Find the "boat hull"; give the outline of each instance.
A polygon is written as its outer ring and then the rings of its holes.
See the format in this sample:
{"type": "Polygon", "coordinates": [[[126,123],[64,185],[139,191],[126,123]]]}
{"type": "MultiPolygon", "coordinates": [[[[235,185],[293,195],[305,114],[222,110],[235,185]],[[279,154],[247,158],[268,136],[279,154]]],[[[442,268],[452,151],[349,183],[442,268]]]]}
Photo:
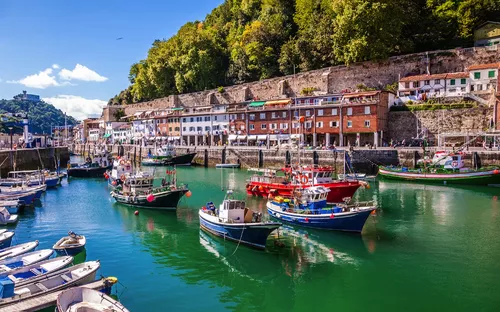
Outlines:
{"type": "Polygon", "coordinates": [[[216,164],[216,168],[240,168],[240,164],[216,164]]]}
{"type": "Polygon", "coordinates": [[[63,256],[67,255],[72,256],[74,256],[84,251],[85,247],[85,245],[76,247],[60,249],[55,249],[55,251],[58,255],[63,256]]]}
{"type": "Polygon", "coordinates": [[[127,205],[132,206],[143,208],[155,209],[164,210],[176,210],[180,200],[188,190],[186,189],[178,189],[162,193],[154,194],[155,198],[152,202],[147,201],[147,196],[137,196],[135,199],[131,196],[126,196],[116,193],[112,192],[112,197],[119,203],[127,205]]]}
{"type": "Polygon", "coordinates": [[[176,156],[169,158],[165,158],[165,165],[191,165],[192,162],[197,153],[189,153],[177,156],[176,156]]]}
{"type": "Polygon", "coordinates": [[[101,178],[107,170],[111,170],[112,166],[107,166],[109,167],[102,167],[80,168],[71,168],[67,170],[67,172],[68,176],[72,177],[87,178],[101,178]]]}
{"type": "Polygon", "coordinates": [[[282,225],[279,223],[267,223],[247,225],[248,224],[234,224],[216,223],[209,220],[203,216],[204,212],[200,212],[199,221],[200,219],[200,228],[209,233],[217,236],[255,248],[261,249],[265,249],[267,238],[272,232],[282,225]]]}
{"type": "MultiPolygon", "coordinates": [[[[252,182],[252,181],[247,184],[247,194],[250,195],[262,197],[268,197],[271,191],[274,190],[273,196],[282,196],[287,197],[291,196],[295,189],[301,188],[305,187],[303,185],[293,184],[272,183],[252,182]]],[[[344,201],[343,199],[347,197],[352,198],[356,190],[362,185],[357,181],[340,181],[338,182],[319,184],[315,186],[323,186],[330,189],[330,191],[327,196],[327,201],[331,203],[339,203],[344,201]]]]}
{"type": "Polygon", "coordinates": [[[0,241],[0,249],[2,249],[7,248],[11,246],[12,238],[13,240],[13,235],[11,236],[10,237],[0,241]]]}
{"type": "Polygon", "coordinates": [[[379,168],[378,175],[384,179],[410,181],[440,184],[478,185],[483,185],[500,184],[500,173],[498,169],[486,171],[455,173],[427,173],[403,172],[381,168],[379,168]]]}
{"type": "Polygon", "coordinates": [[[285,211],[278,205],[269,202],[266,204],[269,215],[273,218],[286,223],[298,226],[318,229],[360,233],[362,230],[366,221],[370,215],[377,208],[371,207],[355,212],[319,214],[302,214],[292,213],[285,211]]]}

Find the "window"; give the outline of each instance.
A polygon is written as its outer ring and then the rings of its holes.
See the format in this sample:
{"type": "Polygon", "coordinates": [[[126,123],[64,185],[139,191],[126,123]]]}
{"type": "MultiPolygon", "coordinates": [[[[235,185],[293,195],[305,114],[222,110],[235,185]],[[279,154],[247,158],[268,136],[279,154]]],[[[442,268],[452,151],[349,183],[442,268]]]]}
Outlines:
{"type": "Polygon", "coordinates": [[[294,129],[295,129],[299,128],[300,124],[296,122],[295,121],[292,125],[294,129]]]}
{"type": "Polygon", "coordinates": [[[217,121],[217,116],[214,116],[214,121],[217,121]]]}
{"type": "Polygon", "coordinates": [[[169,127],[169,132],[172,132],[172,127],[169,127]]]}
{"type": "Polygon", "coordinates": [[[195,131],[195,127],[189,127],[189,131],[195,131]]]}
{"type": "Polygon", "coordinates": [[[271,115],[272,115],[271,118],[276,118],[277,116],[276,112],[272,112],[271,115]]]}
{"type": "Polygon", "coordinates": [[[299,115],[298,111],[294,111],[294,117],[298,117],[299,115]]]}
{"type": "Polygon", "coordinates": [[[347,126],[348,128],[352,128],[352,121],[348,120],[350,121],[347,121],[347,126]]]}
{"type": "Polygon", "coordinates": [[[466,84],[466,79],[464,78],[461,79],[461,84],[466,84]]]}
{"type": "Polygon", "coordinates": [[[481,73],[479,72],[475,72],[474,75],[474,79],[480,79],[481,75],[481,73]]]}
{"type": "Polygon", "coordinates": [[[495,71],[493,70],[491,71],[489,71],[488,74],[488,78],[495,78],[495,71]]]}
{"type": "Polygon", "coordinates": [[[255,120],[255,114],[249,114],[249,120],[255,120]]]}
{"type": "Polygon", "coordinates": [[[245,119],[245,114],[241,114],[240,119],[243,120],[245,119]]]}
{"type": "Polygon", "coordinates": [[[260,113],[260,117],[259,117],[261,120],[266,119],[266,113],[260,113]]]}
{"type": "Polygon", "coordinates": [[[166,123],[166,119],[163,119],[163,123],[166,123]]]}
{"type": "Polygon", "coordinates": [[[182,131],[186,131],[186,127],[184,127],[183,126],[182,131]]]}
{"type": "Polygon", "coordinates": [[[210,126],[205,126],[205,131],[210,131],[210,126]]]}
{"type": "Polygon", "coordinates": [[[323,122],[316,122],[316,128],[323,128],[323,122]]]}
{"type": "Polygon", "coordinates": [[[318,116],[323,116],[323,109],[319,109],[318,112],[318,116]]]}
{"type": "Polygon", "coordinates": [[[186,122],[187,120],[188,119],[184,118],[183,117],[182,122],[186,122]]]}
{"type": "Polygon", "coordinates": [[[310,112],[311,111],[307,110],[305,112],[306,117],[310,117],[310,112]]]}
{"type": "Polygon", "coordinates": [[[267,125],[265,124],[261,124],[261,129],[263,130],[267,128],[267,125]]]}
{"type": "Polygon", "coordinates": [[[365,120],[364,122],[364,126],[367,128],[371,127],[370,126],[370,120],[365,120]]]}
{"type": "Polygon", "coordinates": [[[206,116],[204,119],[204,121],[210,121],[210,116],[206,116]]]}
{"type": "Polygon", "coordinates": [[[201,127],[197,127],[197,131],[200,132],[204,129],[201,127]]]}
{"type": "Polygon", "coordinates": [[[334,116],[338,115],[338,109],[337,108],[333,108],[332,111],[332,115],[334,116]]]}
{"type": "Polygon", "coordinates": [[[418,81],[414,82],[413,83],[413,87],[416,88],[420,87],[420,82],[418,81]]]}
{"type": "Polygon", "coordinates": [[[282,112],[282,118],[287,118],[287,112],[282,112]]]}
{"type": "Polygon", "coordinates": [[[483,89],[483,88],[482,84],[478,84],[480,85],[477,85],[477,91],[482,91],[483,89]]]}
{"type": "Polygon", "coordinates": [[[190,122],[194,122],[194,118],[192,116],[190,119],[190,122]]]}
{"type": "Polygon", "coordinates": [[[220,129],[219,125],[215,125],[211,128],[213,128],[213,130],[219,130],[220,129]]]}
{"type": "Polygon", "coordinates": [[[450,85],[455,85],[455,79],[451,79],[450,81],[450,85]]]}
{"type": "Polygon", "coordinates": [[[175,131],[179,131],[180,129],[180,127],[175,127],[175,131]]]}
{"type": "Polygon", "coordinates": [[[276,127],[277,129],[276,124],[271,124],[273,123],[269,124],[269,129],[276,129],[276,127]]]}
{"type": "Polygon", "coordinates": [[[281,123],[280,125],[280,129],[288,129],[288,124],[286,123],[281,123]]]}
{"type": "Polygon", "coordinates": [[[330,126],[331,128],[335,128],[339,126],[339,122],[337,121],[330,121],[330,126]]]}
{"type": "Polygon", "coordinates": [[[410,82],[405,82],[405,88],[410,88],[410,82]]]}
{"type": "Polygon", "coordinates": [[[424,85],[430,85],[430,80],[425,80],[424,83],[424,85]]]}
{"type": "Polygon", "coordinates": [[[311,121],[307,121],[306,123],[305,121],[305,128],[308,129],[312,128],[312,122],[311,121]]]}
{"type": "Polygon", "coordinates": [[[435,84],[440,84],[441,83],[440,79],[435,79],[434,85],[435,84]]]}
{"type": "Polygon", "coordinates": [[[370,113],[370,106],[365,106],[364,111],[365,115],[369,115],[370,113]]]}
{"type": "Polygon", "coordinates": [[[348,107],[350,108],[347,108],[347,115],[352,115],[353,109],[352,111],[352,107],[348,107]]]}
{"type": "Polygon", "coordinates": [[[250,124],[249,127],[250,130],[254,130],[254,124],[250,124]]]}

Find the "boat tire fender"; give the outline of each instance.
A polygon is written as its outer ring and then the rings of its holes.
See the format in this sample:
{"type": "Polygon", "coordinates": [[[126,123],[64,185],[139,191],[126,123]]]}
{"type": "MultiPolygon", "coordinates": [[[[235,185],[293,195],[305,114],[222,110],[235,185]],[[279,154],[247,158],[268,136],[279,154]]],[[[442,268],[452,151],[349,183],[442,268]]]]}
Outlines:
{"type": "Polygon", "coordinates": [[[306,175],[302,175],[299,177],[301,184],[303,184],[304,185],[308,183],[309,181],[308,177],[306,175]]]}

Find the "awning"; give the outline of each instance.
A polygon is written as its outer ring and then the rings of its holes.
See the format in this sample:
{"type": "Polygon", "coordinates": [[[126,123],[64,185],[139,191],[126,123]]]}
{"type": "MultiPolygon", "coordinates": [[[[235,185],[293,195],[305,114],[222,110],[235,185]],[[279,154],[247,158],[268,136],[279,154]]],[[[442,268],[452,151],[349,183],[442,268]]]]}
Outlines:
{"type": "Polygon", "coordinates": [[[229,135],[228,138],[229,141],[235,141],[237,139],[237,135],[229,135]]]}
{"type": "Polygon", "coordinates": [[[267,102],[263,101],[254,101],[256,102],[251,102],[249,105],[249,107],[258,107],[265,106],[263,105],[267,102]]]}
{"type": "Polygon", "coordinates": [[[170,110],[175,111],[181,111],[185,109],[183,108],[173,108],[170,110]]]}
{"type": "Polygon", "coordinates": [[[290,104],[291,102],[291,100],[289,99],[286,99],[282,100],[277,100],[267,101],[266,100],[265,105],[281,105],[290,104]]]}
{"type": "Polygon", "coordinates": [[[249,135],[248,138],[249,141],[253,141],[251,140],[255,141],[257,138],[257,136],[256,135],[249,135]]]}
{"type": "Polygon", "coordinates": [[[278,139],[277,135],[270,135],[269,137],[270,141],[277,141],[278,139]]]}
{"type": "Polygon", "coordinates": [[[169,141],[180,140],[180,136],[173,136],[171,137],[168,138],[169,141]]]}
{"type": "Polygon", "coordinates": [[[299,139],[301,136],[301,134],[291,134],[290,138],[293,139],[299,139]]]}
{"type": "Polygon", "coordinates": [[[104,134],[103,138],[108,138],[112,135],[108,133],[109,134],[104,134]]]}
{"type": "Polygon", "coordinates": [[[237,138],[237,140],[245,140],[246,139],[246,135],[238,135],[237,138]]]}
{"type": "Polygon", "coordinates": [[[257,138],[259,140],[267,140],[267,135],[258,135],[257,138]]]}
{"type": "Polygon", "coordinates": [[[139,116],[144,112],[137,112],[132,116],[139,116]]]}

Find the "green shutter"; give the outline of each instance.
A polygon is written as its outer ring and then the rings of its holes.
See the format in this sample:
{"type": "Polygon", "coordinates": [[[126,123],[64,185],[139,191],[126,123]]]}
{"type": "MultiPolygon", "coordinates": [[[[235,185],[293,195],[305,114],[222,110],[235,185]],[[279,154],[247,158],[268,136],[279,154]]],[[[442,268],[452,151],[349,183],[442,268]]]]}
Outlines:
{"type": "Polygon", "coordinates": [[[475,72],[474,75],[474,79],[480,79],[480,72],[475,72]]]}
{"type": "Polygon", "coordinates": [[[455,79],[451,79],[450,81],[450,85],[455,85],[455,79]]]}
{"type": "Polygon", "coordinates": [[[466,79],[464,78],[461,79],[461,84],[464,85],[462,84],[466,84],[466,79]]]}
{"type": "Polygon", "coordinates": [[[495,71],[491,70],[493,71],[489,71],[488,73],[488,77],[490,78],[494,78],[495,76],[495,71]]]}

